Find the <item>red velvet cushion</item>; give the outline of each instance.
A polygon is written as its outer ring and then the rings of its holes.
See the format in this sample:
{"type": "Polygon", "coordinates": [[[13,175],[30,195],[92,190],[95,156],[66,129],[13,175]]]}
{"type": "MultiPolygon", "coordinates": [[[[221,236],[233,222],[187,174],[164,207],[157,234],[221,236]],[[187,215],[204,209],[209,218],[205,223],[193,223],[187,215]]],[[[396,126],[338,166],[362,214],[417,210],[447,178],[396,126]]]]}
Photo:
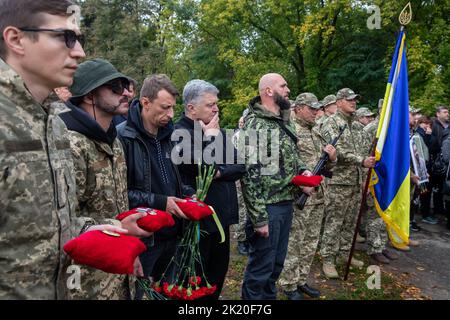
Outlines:
{"type": "Polygon", "coordinates": [[[291,182],[295,185],[298,186],[314,187],[319,186],[323,179],[322,176],[311,176],[309,177],[301,175],[298,175],[294,177],[291,182]]]}
{"type": "Polygon", "coordinates": [[[191,199],[193,198],[185,198],[186,202],[176,202],[179,207],[187,217],[191,220],[198,221],[213,214],[213,212],[208,206],[208,205],[203,202],[196,200],[191,199]]]}
{"type": "Polygon", "coordinates": [[[165,227],[169,227],[174,226],[175,222],[171,214],[167,213],[167,212],[154,209],[146,208],[137,208],[120,214],[115,218],[120,221],[122,220],[130,215],[142,212],[148,212],[148,215],[144,217],[137,220],[137,223],[140,228],[149,232],[155,232],[165,227]]]}
{"type": "Polygon", "coordinates": [[[135,237],[125,235],[113,236],[98,230],[94,230],[82,234],[76,238],[71,240],[64,245],[64,251],[78,264],[84,265],[98,269],[108,273],[119,274],[133,274],[133,265],[136,258],[147,249],[142,241],[135,237]]]}

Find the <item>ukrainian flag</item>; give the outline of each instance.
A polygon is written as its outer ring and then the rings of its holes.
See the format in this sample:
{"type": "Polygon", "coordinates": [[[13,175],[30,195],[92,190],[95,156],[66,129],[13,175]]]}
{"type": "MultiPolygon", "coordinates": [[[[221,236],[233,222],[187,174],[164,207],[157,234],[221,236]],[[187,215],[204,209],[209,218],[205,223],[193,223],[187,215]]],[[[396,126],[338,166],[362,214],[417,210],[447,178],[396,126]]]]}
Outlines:
{"type": "Polygon", "coordinates": [[[377,164],[372,172],[370,189],[374,197],[376,209],[387,225],[387,230],[391,241],[394,246],[400,248],[407,246],[409,242],[410,180],[410,160],[409,137],[409,106],[408,83],[405,38],[405,33],[402,27],[398,38],[379,123],[377,134],[376,156],[377,164]]]}

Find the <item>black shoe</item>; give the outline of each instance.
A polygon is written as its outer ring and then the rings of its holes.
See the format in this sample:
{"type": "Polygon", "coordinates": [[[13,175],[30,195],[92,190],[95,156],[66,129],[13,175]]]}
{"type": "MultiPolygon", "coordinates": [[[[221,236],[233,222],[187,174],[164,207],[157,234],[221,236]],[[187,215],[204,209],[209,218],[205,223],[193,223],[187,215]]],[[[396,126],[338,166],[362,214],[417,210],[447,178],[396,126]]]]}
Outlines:
{"type": "Polygon", "coordinates": [[[303,300],[303,295],[297,290],[293,290],[295,291],[284,291],[285,295],[287,296],[288,300],[303,300]]]}
{"type": "Polygon", "coordinates": [[[420,228],[415,221],[411,221],[410,226],[411,231],[413,231],[417,232],[421,230],[421,226],[420,228]]]}
{"type": "Polygon", "coordinates": [[[297,287],[299,292],[305,293],[307,295],[312,298],[316,298],[320,297],[321,294],[319,290],[316,289],[309,286],[307,285],[309,284],[305,284],[301,286],[299,286],[297,287]]]}
{"type": "Polygon", "coordinates": [[[248,244],[247,242],[239,241],[238,243],[237,250],[238,248],[238,253],[241,255],[247,256],[249,252],[248,244]]]}

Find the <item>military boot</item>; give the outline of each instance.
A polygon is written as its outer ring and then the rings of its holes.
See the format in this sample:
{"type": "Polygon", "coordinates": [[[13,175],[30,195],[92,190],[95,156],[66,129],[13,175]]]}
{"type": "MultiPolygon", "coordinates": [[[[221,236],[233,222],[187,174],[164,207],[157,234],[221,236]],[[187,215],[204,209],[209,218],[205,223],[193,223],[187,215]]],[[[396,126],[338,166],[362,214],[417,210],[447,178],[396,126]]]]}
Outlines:
{"type": "Polygon", "coordinates": [[[385,264],[389,264],[390,262],[388,258],[386,257],[381,253],[370,254],[371,262],[371,263],[378,264],[378,263],[385,264]]]}
{"type": "Polygon", "coordinates": [[[324,263],[322,267],[322,269],[325,275],[328,279],[338,279],[339,277],[338,273],[334,264],[332,263],[324,263]]]}

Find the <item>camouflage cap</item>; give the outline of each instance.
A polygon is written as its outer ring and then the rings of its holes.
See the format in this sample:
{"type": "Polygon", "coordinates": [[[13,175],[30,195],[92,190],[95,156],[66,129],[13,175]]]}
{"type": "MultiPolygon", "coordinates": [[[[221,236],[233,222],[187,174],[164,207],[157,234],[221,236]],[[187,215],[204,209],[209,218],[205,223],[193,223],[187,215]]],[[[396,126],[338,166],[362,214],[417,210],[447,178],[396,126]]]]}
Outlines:
{"type": "Polygon", "coordinates": [[[112,80],[119,78],[123,78],[127,79],[131,82],[135,81],[119,72],[109,61],[102,59],[93,59],[82,63],[79,65],[75,74],[72,86],[70,87],[70,91],[72,94],[70,101],[76,104],[80,99],[95,89],[112,80]]]}
{"type": "Polygon", "coordinates": [[[322,103],[324,108],[325,108],[330,105],[333,104],[335,104],[337,99],[335,95],[328,95],[320,102],[322,103]]]}
{"type": "Polygon", "coordinates": [[[361,96],[360,95],[355,93],[352,89],[348,88],[344,88],[342,89],[341,89],[337,92],[336,97],[337,100],[344,99],[349,100],[360,99],[361,96]]]}
{"type": "Polygon", "coordinates": [[[416,108],[410,105],[409,106],[409,112],[413,114],[415,114],[421,112],[421,109],[420,108],[416,108]]]}
{"type": "Polygon", "coordinates": [[[301,94],[297,96],[296,100],[294,102],[294,106],[305,105],[315,109],[319,109],[323,106],[322,103],[319,102],[317,98],[313,93],[307,93],[302,93],[301,94]]]}
{"type": "Polygon", "coordinates": [[[369,109],[365,107],[363,107],[356,110],[355,115],[357,118],[364,117],[368,117],[375,116],[375,113],[374,113],[369,109]]]}

